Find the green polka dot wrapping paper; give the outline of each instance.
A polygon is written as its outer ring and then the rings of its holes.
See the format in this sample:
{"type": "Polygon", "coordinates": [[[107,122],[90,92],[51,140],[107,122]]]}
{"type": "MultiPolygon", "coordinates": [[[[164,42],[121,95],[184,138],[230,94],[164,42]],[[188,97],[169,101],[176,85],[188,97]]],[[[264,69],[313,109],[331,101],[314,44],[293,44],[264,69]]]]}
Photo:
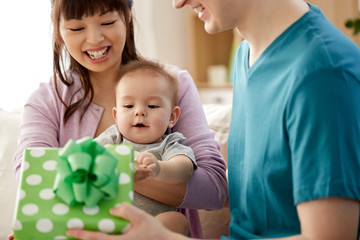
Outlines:
{"type": "Polygon", "coordinates": [[[118,234],[125,230],[129,224],[126,220],[112,216],[109,212],[110,209],[124,202],[133,203],[133,187],[134,159],[134,153],[133,148],[129,145],[110,145],[105,149],[118,159],[117,167],[118,171],[118,181],[116,194],[113,198],[104,196],[95,206],[88,206],[82,203],[76,203],[70,206],[54,194],[53,188],[57,173],[56,166],[61,160],[59,154],[60,148],[29,148],[25,150],[19,189],[17,195],[17,200],[14,217],[13,228],[14,236],[15,240],[40,239],[48,240],[75,239],[66,235],[67,229],[74,228],[79,228],[94,231],[99,231],[111,234],[118,234]]]}

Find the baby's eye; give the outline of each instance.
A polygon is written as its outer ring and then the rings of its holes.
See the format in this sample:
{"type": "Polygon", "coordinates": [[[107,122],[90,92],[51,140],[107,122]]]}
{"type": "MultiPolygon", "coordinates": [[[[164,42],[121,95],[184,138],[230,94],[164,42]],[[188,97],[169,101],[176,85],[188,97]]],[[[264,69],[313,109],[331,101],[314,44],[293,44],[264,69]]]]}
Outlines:
{"type": "Polygon", "coordinates": [[[85,28],[70,28],[68,29],[74,32],[77,32],[82,30],[85,28]]]}
{"type": "Polygon", "coordinates": [[[152,109],[157,108],[159,107],[155,105],[148,105],[148,107],[152,109]]]}
{"type": "Polygon", "coordinates": [[[133,108],[133,105],[126,105],[123,107],[128,108],[133,108]]]}
{"type": "Polygon", "coordinates": [[[108,22],[106,23],[101,24],[105,26],[106,26],[114,24],[116,21],[115,19],[115,21],[108,22]]]}

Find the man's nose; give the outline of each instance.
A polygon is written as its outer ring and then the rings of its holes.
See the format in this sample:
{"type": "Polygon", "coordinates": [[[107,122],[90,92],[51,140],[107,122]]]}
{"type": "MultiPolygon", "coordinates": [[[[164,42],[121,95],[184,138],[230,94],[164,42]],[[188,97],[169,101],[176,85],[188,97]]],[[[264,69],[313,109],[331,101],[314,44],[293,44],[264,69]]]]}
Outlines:
{"type": "Polygon", "coordinates": [[[185,4],[187,0],[173,0],[173,7],[176,8],[182,8],[185,4]]]}

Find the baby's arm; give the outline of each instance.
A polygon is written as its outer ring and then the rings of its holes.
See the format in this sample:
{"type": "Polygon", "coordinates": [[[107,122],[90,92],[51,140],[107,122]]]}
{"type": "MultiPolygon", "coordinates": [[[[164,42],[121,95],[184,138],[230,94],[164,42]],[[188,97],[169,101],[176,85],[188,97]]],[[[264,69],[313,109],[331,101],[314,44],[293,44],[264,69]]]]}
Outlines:
{"type": "Polygon", "coordinates": [[[156,158],[152,153],[146,152],[140,152],[137,157],[137,162],[138,166],[146,169],[150,169],[153,173],[153,177],[158,180],[166,182],[175,184],[182,183],[186,183],[191,177],[194,170],[194,166],[192,161],[187,156],[183,155],[177,155],[172,157],[167,161],[161,161],[156,158]]]}

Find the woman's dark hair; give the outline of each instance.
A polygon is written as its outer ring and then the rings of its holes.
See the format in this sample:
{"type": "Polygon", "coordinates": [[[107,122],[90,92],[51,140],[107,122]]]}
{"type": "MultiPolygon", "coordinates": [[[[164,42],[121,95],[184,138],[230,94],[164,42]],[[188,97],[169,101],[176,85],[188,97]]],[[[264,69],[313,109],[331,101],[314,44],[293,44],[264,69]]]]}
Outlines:
{"type": "Polygon", "coordinates": [[[91,16],[99,12],[104,13],[111,11],[117,11],[119,15],[124,17],[124,21],[126,25],[126,37],[125,44],[122,55],[122,60],[121,64],[124,65],[133,60],[139,60],[139,56],[136,50],[134,38],[134,31],[132,15],[130,12],[133,4],[133,0],[53,0],[52,3],[53,40],[53,65],[54,85],[58,96],[61,101],[66,107],[64,118],[65,124],[73,113],[83,106],[82,117],[90,105],[94,95],[93,87],[90,81],[90,78],[88,70],[78,63],[67,51],[60,33],[60,19],[80,19],[84,16],[91,16]],[[79,101],[74,102],[74,96],[81,89],[74,93],[69,102],[70,103],[65,103],[58,91],[57,83],[58,79],[67,86],[71,86],[73,82],[67,79],[66,72],[67,70],[74,71],[79,74],[82,88],[84,90],[84,94],[79,101]],[[69,63],[69,69],[65,69],[66,63],[69,63]],[[87,97],[91,100],[86,103],[87,97]]]}

